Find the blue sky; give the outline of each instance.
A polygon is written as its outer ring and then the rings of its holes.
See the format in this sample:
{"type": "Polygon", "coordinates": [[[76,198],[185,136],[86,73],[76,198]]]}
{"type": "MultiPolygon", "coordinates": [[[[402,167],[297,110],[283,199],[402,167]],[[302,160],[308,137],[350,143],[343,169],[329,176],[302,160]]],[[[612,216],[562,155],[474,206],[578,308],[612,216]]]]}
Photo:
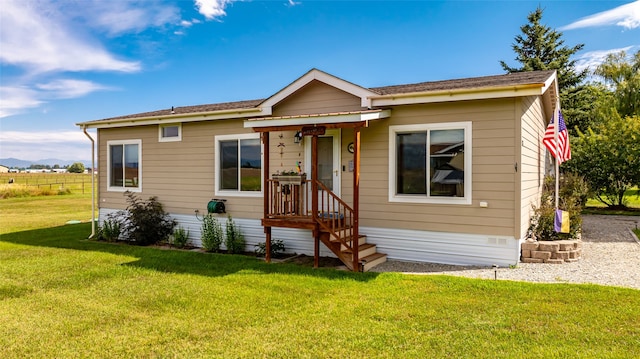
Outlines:
{"type": "Polygon", "coordinates": [[[312,68],[317,68],[362,86],[370,87],[505,73],[498,63],[501,59],[517,67],[511,46],[530,12],[541,6],[544,10],[543,23],[562,32],[566,45],[586,44],[575,58],[581,67],[596,66],[607,53],[623,50],[634,53],[640,49],[640,1],[336,1],[130,0],[0,0],[0,158],[90,160],[91,144],[75,123],[91,120],[181,106],[263,98],[270,96],[312,68]]]}

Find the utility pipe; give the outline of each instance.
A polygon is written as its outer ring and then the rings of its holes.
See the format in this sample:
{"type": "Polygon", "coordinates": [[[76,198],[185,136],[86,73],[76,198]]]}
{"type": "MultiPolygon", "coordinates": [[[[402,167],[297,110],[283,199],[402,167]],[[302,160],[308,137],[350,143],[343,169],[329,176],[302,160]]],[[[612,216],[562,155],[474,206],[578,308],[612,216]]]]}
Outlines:
{"type": "Polygon", "coordinates": [[[83,131],[85,135],[89,138],[92,144],[92,158],[91,165],[92,187],[91,185],[92,190],[91,199],[92,197],[91,216],[92,230],[91,234],[87,239],[91,239],[96,235],[96,231],[95,224],[96,226],[95,209],[95,205],[96,201],[95,196],[95,141],[90,135],[87,131],[86,126],[82,126],[83,131]]]}

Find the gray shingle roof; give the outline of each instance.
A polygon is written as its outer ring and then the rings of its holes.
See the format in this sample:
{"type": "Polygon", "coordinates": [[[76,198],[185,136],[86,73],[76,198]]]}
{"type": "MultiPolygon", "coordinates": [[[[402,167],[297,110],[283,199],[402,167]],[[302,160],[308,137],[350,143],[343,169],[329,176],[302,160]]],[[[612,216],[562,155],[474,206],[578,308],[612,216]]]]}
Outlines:
{"type": "MultiPolygon", "coordinates": [[[[519,86],[531,84],[544,84],[554,72],[552,71],[541,71],[523,72],[499,75],[439,81],[427,82],[380,87],[369,88],[368,90],[380,95],[387,95],[411,93],[431,92],[451,90],[492,88],[510,86],[519,86]]],[[[94,121],[90,121],[90,123],[102,122],[107,122],[111,120],[118,120],[186,114],[204,113],[224,110],[243,109],[249,109],[258,107],[265,99],[251,100],[178,107],[108,118],[94,121]]]]}
{"type": "Polygon", "coordinates": [[[156,116],[161,116],[185,114],[202,113],[225,110],[254,108],[264,101],[264,99],[259,99],[255,100],[251,100],[221,103],[200,105],[190,106],[176,107],[154,111],[147,112],[114,117],[100,120],[98,121],[104,121],[120,119],[153,117],[156,116]]]}
{"type": "Polygon", "coordinates": [[[541,84],[546,82],[554,71],[536,71],[513,73],[501,75],[438,81],[380,87],[368,88],[373,92],[383,95],[401,94],[405,93],[439,91],[464,89],[502,87],[514,85],[541,84]]]}

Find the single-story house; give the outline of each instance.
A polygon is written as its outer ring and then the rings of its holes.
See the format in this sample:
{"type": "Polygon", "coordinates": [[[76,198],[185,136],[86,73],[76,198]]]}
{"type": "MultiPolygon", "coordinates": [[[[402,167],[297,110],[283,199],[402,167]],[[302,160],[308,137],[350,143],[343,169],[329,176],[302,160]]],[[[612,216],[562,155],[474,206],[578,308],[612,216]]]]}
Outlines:
{"type": "MultiPolygon", "coordinates": [[[[101,222],[111,212],[126,208],[124,191],[138,192],[144,199],[155,195],[182,227],[190,230],[192,243],[199,245],[201,223],[194,212],[206,213],[210,199],[224,200],[226,211],[242,229],[249,252],[258,243],[282,239],[288,252],[338,256],[353,270],[367,269],[386,259],[468,265],[508,265],[518,263],[520,242],[526,237],[533,204],[538,204],[543,183],[546,152],[542,144],[543,135],[559,101],[556,71],[540,71],[370,88],[360,86],[314,68],[268,98],[174,108],[79,123],[81,129],[97,128],[97,166],[107,169],[99,173],[98,203],[101,222]]],[[[223,222],[227,214],[216,214],[223,222]]]]}

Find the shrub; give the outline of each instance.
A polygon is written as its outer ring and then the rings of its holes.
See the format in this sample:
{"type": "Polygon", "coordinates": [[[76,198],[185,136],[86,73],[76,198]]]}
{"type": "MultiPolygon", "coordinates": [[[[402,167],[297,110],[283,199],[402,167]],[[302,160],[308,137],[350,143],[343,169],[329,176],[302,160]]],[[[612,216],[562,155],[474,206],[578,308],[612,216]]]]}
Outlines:
{"type": "Polygon", "coordinates": [[[570,233],[560,233],[556,232],[554,227],[555,213],[555,177],[547,177],[544,184],[539,207],[533,206],[534,213],[532,217],[528,231],[528,237],[538,240],[548,240],[577,239],[581,230],[582,221],[581,214],[583,204],[587,197],[588,189],[583,180],[578,176],[566,176],[560,180],[559,203],[560,210],[569,211],[570,227],[570,233]]]}
{"type": "MultiPolygon", "coordinates": [[[[271,256],[276,256],[282,253],[284,253],[285,249],[284,241],[276,239],[271,241],[271,256]]],[[[256,255],[262,257],[266,256],[266,242],[262,242],[260,243],[255,245],[256,249],[255,250],[256,255]]]]}
{"type": "Polygon", "coordinates": [[[189,240],[189,231],[185,229],[182,227],[178,227],[178,228],[174,230],[172,244],[176,246],[178,248],[184,248],[187,244],[189,240]]]}
{"type": "Polygon", "coordinates": [[[101,230],[101,237],[105,240],[109,242],[114,242],[118,240],[120,236],[121,232],[121,224],[116,217],[110,215],[103,223],[101,230]]]}
{"type": "Polygon", "coordinates": [[[234,222],[231,216],[229,214],[226,225],[226,230],[225,243],[228,253],[234,254],[235,253],[240,253],[244,252],[245,246],[245,241],[243,236],[240,230],[234,222]]]}
{"type": "Polygon", "coordinates": [[[201,237],[202,247],[208,252],[218,252],[223,241],[224,237],[221,223],[215,217],[209,214],[203,218],[203,222],[201,230],[201,237]]]}
{"type": "Polygon", "coordinates": [[[175,220],[170,218],[169,214],[164,211],[162,204],[157,201],[157,197],[151,197],[145,202],[128,190],[125,194],[128,204],[127,209],[124,213],[123,228],[123,233],[127,239],[138,245],[148,245],[155,244],[161,241],[166,241],[173,232],[174,227],[178,224],[175,220]]]}

